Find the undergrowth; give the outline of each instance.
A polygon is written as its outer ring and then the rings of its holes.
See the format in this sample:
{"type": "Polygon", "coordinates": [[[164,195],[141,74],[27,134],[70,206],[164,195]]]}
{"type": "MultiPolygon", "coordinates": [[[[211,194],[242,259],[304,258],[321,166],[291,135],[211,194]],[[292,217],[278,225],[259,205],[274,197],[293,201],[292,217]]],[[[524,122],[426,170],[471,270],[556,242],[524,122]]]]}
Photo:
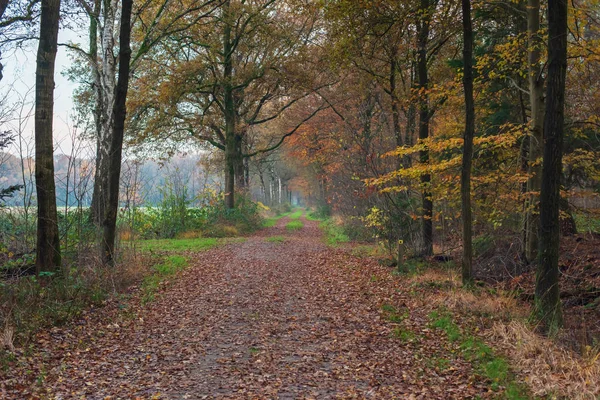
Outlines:
{"type": "Polygon", "coordinates": [[[333,246],[343,243],[349,242],[350,239],[341,226],[337,224],[331,219],[328,219],[321,222],[318,226],[325,232],[325,239],[327,244],[333,246]]]}
{"type": "Polygon", "coordinates": [[[289,231],[294,231],[302,229],[304,225],[301,220],[296,219],[295,220],[291,220],[291,221],[287,223],[286,228],[289,231]]]}

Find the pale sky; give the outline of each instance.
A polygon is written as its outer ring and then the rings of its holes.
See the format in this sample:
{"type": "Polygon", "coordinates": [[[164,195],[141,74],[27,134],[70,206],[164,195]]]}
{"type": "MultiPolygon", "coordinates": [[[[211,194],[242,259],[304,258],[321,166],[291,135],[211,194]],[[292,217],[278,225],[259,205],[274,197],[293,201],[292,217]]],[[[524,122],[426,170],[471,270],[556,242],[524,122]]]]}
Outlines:
{"type": "MultiPolygon", "coordinates": [[[[37,41],[31,41],[28,46],[22,49],[3,52],[2,61],[4,68],[3,73],[4,77],[0,83],[0,92],[4,93],[9,90],[9,104],[17,103],[29,90],[28,102],[34,102],[34,96],[37,41]]],[[[66,78],[62,73],[67,70],[70,60],[66,48],[59,45],[56,59],[54,103],[54,127],[55,154],[70,153],[71,149],[70,129],[68,123],[73,106],[72,94],[77,85],[66,78]]],[[[71,30],[61,29],[59,33],[59,43],[76,42],[80,36],[71,30]]],[[[27,140],[33,141],[34,119],[32,114],[24,130],[24,135],[27,140]]],[[[1,126],[0,129],[4,130],[9,127],[15,133],[15,122],[14,117],[10,127],[1,126]]],[[[11,149],[10,153],[17,153],[17,149],[11,149]]]]}

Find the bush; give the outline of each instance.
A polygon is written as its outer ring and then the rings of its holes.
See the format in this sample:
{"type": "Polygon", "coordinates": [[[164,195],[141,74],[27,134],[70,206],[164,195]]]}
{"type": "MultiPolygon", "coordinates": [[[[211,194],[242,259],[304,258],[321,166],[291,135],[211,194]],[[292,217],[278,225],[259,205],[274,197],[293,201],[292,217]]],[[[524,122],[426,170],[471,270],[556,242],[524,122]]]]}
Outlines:
{"type": "Polygon", "coordinates": [[[128,210],[122,215],[121,233],[131,231],[134,235],[128,234],[124,236],[146,239],[185,237],[191,235],[195,237],[229,237],[253,231],[261,227],[262,221],[260,214],[260,206],[243,195],[238,195],[235,209],[226,209],[224,204],[223,195],[211,190],[207,190],[198,196],[203,205],[202,207],[189,207],[190,200],[176,199],[170,195],[165,198],[158,207],[140,208],[128,210]]]}

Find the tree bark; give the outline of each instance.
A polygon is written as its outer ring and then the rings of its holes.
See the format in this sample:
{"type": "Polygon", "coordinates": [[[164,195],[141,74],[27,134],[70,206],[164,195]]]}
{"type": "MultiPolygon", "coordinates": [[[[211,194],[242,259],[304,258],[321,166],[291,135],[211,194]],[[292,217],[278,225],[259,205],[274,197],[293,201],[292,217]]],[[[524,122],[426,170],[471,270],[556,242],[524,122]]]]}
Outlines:
{"type": "Polygon", "coordinates": [[[543,81],[540,64],[541,58],[541,39],[539,35],[540,25],[540,0],[528,0],[527,9],[528,60],[529,68],[529,84],[531,115],[528,149],[528,174],[527,189],[528,197],[526,206],[525,233],[525,258],[528,263],[534,261],[537,254],[538,244],[539,218],[539,194],[542,178],[542,166],[541,162],[543,142],[544,95],[543,90],[543,81]]]}
{"type": "Polygon", "coordinates": [[[537,270],[535,296],[535,313],[543,330],[547,333],[553,333],[562,326],[562,314],[559,293],[559,274],[558,265],[560,237],[560,223],[559,219],[560,201],[560,185],[562,169],[562,158],[564,134],[564,119],[565,85],[567,62],[567,20],[568,6],[566,0],[549,0],[547,13],[549,34],[548,47],[548,67],[546,97],[546,107],[544,125],[544,137],[545,141],[543,158],[542,181],[540,201],[540,222],[538,266],[537,270]]]}
{"type": "Polygon", "coordinates": [[[115,43],[114,34],[116,19],[117,0],[98,0],[95,4],[94,15],[91,16],[90,29],[90,60],[94,82],[94,88],[96,92],[96,101],[94,114],[97,138],[96,164],[91,207],[91,216],[93,221],[98,227],[102,226],[109,201],[108,196],[108,181],[110,158],[111,135],[114,124],[114,106],[116,89],[116,58],[113,53],[115,43]],[[98,63],[97,32],[91,32],[97,29],[98,24],[96,20],[100,14],[102,9],[103,24],[101,24],[100,39],[102,47],[101,63],[98,63]]]}
{"type": "Polygon", "coordinates": [[[36,82],[35,131],[35,172],[38,209],[36,263],[36,273],[38,274],[43,271],[60,271],[61,258],[59,234],[57,221],[56,194],[54,176],[53,145],[53,113],[54,75],[59,23],[60,0],[42,0],[40,28],[40,37],[37,55],[36,82]]]}
{"type": "Polygon", "coordinates": [[[107,205],[103,223],[102,257],[105,265],[114,265],[115,259],[115,248],[116,228],[119,200],[119,190],[125,122],[126,116],[126,102],[129,79],[131,52],[130,45],[131,19],[133,0],[122,0],[120,31],[119,66],[118,80],[115,89],[114,102],[112,114],[114,116],[111,130],[108,162],[107,191],[107,205]]]}
{"type": "Polygon", "coordinates": [[[465,99],[465,124],[463,153],[461,175],[461,195],[463,235],[462,280],[464,284],[469,284],[473,281],[472,262],[472,221],[471,198],[471,174],[473,151],[473,142],[475,130],[475,115],[473,89],[473,34],[471,16],[471,5],[470,0],[462,0],[463,26],[463,39],[464,43],[463,52],[463,61],[464,65],[463,74],[463,83],[465,99]]]}
{"type": "MultiPolygon", "coordinates": [[[[419,140],[426,140],[429,136],[430,114],[429,107],[428,84],[427,47],[431,17],[430,0],[420,0],[420,14],[417,26],[417,39],[418,45],[417,66],[419,89],[419,140]]],[[[432,196],[430,188],[431,181],[431,177],[429,173],[425,173],[421,175],[422,197],[422,247],[421,252],[423,256],[428,256],[433,254],[433,207],[432,196]]],[[[429,164],[429,149],[421,150],[419,154],[420,163],[424,165],[429,164]]]]}
{"type": "Polygon", "coordinates": [[[236,167],[238,163],[236,163],[236,155],[240,154],[237,149],[238,146],[235,131],[235,105],[233,93],[233,68],[231,34],[230,0],[226,0],[223,6],[223,18],[224,22],[223,37],[223,82],[224,102],[225,132],[225,207],[232,210],[235,206],[235,193],[236,167]]]}

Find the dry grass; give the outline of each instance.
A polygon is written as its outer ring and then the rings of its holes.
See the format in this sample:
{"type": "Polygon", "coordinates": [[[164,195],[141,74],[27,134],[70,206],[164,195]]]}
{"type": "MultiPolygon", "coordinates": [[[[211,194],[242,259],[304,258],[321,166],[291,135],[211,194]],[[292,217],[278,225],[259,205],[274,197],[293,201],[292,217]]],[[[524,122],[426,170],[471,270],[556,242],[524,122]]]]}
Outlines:
{"type": "Polygon", "coordinates": [[[408,279],[412,285],[427,285],[443,289],[433,294],[430,299],[435,306],[441,306],[464,315],[486,315],[503,318],[501,322],[495,322],[491,329],[484,333],[487,342],[502,351],[511,361],[511,365],[517,374],[523,378],[528,385],[533,395],[543,397],[577,399],[600,399],[600,347],[584,346],[581,355],[563,347],[556,341],[538,335],[524,322],[531,310],[509,293],[505,292],[492,293],[483,289],[467,290],[462,287],[459,274],[454,270],[428,269],[408,279]]]}
{"type": "Polygon", "coordinates": [[[491,330],[490,340],[498,347],[504,350],[511,360],[514,367],[526,380],[533,394],[537,396],[546,396],[554,398],[585,399],[597,399],[600,395],[600,376],[599,349],[588,347],[584,350],[584,355],[580,356],[569,350],[562,348],[551,340],[538,335],[523,323],[513,321],[506,324],[497,322],[491,330]]]}
{"type": "Polygon", "coordinates": [[[188,231],[182,232],[176,235],[177,240],[178,239],[193,239],[202,238],[203,236],[203,232],[199,230],[190,230],[188,231]]]}

